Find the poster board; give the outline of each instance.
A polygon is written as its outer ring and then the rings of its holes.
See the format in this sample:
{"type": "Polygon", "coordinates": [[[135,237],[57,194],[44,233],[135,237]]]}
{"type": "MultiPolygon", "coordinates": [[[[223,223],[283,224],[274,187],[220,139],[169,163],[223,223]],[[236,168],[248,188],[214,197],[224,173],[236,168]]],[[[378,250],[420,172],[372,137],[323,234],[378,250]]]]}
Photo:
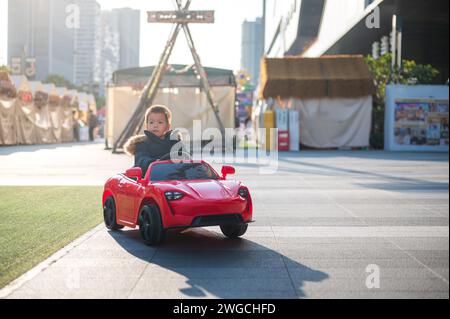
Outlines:
{"type": "Polygon", "coordinates": [[[279,131],[288,131],[289,127],[288,126],[289,123],[288,118],[288,109],[282,109],[278,108],[274,111],[276,111],[276,127],[277,127],[279,131]]]}
{"type": "Polygon", "coordinates": [[[448,86],[403,86],[391,85],[386,88],[385,133],[385,149],[391,151],[425,151],[448,152],[449,148],[449,111],[448,86]]]}
{"type": "Polygon", "coordinates": [[[297,110],[289,110],[289,135],[290,141],[289,143],[290,147],[289,151],[299,151],[300,149],[300,118],[299,111],[297,110]]]}
{"type": "Polygon", "coordinates": [[[78,96],[79,110],[83,112],[88,112],[89,108],[89,98],[88,94],[81,92],[83,93],[79,93],[78,96]]]}

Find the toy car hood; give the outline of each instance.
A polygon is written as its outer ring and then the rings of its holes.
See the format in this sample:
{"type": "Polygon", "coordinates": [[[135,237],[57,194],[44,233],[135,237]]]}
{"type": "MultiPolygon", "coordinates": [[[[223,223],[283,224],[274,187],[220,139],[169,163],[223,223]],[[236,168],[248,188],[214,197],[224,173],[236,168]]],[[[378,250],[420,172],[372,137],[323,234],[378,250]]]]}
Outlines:
{"type": "Polygon", "coordinates": [[[151,183],[155,186],[164,191],[179,191],[193,198],[202,199],[220,200],[233,199],[237,197],[237,193],[241,184],[240,182],[232,181],[203,180],[202,180],[188,180],[184,181],[172,181],[151,183]]]}

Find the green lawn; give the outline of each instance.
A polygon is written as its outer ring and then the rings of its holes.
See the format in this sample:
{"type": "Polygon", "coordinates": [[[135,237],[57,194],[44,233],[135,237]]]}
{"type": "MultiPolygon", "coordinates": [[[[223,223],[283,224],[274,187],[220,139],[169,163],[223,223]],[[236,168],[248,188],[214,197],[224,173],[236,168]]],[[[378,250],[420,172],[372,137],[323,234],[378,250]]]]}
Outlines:
{"type": "Polygon", "coordinates": [[[63,247],[102,222],[102,206],[101,201],[102,187],[40,187],[0,187],[0,288],[4,286],[38,264],[63,247]]]}

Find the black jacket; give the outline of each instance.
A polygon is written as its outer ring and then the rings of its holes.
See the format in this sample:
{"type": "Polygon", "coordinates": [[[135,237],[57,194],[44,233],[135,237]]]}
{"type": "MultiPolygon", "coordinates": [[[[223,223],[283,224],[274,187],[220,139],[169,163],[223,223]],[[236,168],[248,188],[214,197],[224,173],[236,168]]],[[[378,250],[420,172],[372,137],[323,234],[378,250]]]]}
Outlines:
{"type": "Polygon", "coordinates": [[[151,163],[171,153],[172,147],[181,141],[181,137],[177,134],[174,134],[174,131],[170,131],[166,133],[163,139],[160,138],[148,131],[144,131],[145,135],[136,136],[131,138],[126,144],[124,148],[127,154],[135,156],[135,167],[141,167],[144,177],[151,163]]]}

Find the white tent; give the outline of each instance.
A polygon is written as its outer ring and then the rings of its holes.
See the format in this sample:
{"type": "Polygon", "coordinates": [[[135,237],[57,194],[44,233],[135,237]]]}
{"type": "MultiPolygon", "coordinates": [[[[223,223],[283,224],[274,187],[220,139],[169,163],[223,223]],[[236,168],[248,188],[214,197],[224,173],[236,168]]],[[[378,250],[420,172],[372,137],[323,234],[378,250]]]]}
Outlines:
{"type": "MultiPolygon", "coordinates": [[[[194,133],[194,121],[201,125],[201,133],[208,129],[214,129],[219,133],[219,125],[212,109],[207,100],[206,95],[200,88],[200,82],[192,70],[186,66],[176,66],[180,71],[172,70],[165,74],[153,104],[159,104],[166,105],[173,114],[172,127],[176,129],[184,129],[180,132],[188,132],[183,136],[192,140],[211,140],[209,132],[203,136],[194,133]]],[[[151,74],[153,68],[137,68],[139,69],[122,70],[115,73],[115,85],[107,88],[106,104],[107,112],[105,133],[108,145],[112,147],[130,119],[137,106],[141,92],[139,88],[147,81],[151,74]]],[[[218,105],[220,118],[225,128],[235,128],[235,108],[236,86],[233,72],[228,70],[205,68],[211,85],[215,100],[218,105]]],[[[221,140],[218,136],[215,140],[221,140]]]]}
{"type": "Polygon", "coordinates": [[[364,147],[369,146],[372,112],[372,95],[374,91],[373,79],[367,66],[361,56],[326,56],[318,58],[286,57],[282,58],[267,58],[263,59],[261,74],[260,99],[265,101],[265,106],[273,110],[280,109],[287,109],[299,112],[298,128],[288,127],[291,133],[299,134],[301,144],[313,148],[341,148],[364,147]]]}

